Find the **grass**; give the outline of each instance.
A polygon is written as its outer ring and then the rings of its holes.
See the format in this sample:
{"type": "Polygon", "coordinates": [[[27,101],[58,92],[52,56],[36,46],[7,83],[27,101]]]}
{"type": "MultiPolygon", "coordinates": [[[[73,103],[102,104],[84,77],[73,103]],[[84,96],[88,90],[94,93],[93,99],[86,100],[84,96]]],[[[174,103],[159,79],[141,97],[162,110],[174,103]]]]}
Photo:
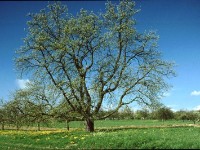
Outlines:
{"type": "Polygon", "coordinates": [[[88,149],[92,148],[93,149],[99,148],[104,149],[108,148],[115,149],[131,149],[135,148],[144,149],[154,149],[159,148],[168,149],[177,148],[175,149],[182,148],[200,148],[200,140],[199,138],[200,134],[200,130],[197,128],[185,128],[181,127],[183,128],[161,128],[139,129],[135,129],[123,130],[116,132],[101,132],[94,134],[94,135],[90,140],[86,141],[85,141],[84,145],[80,143],[78,148],[84,147],[84,148],[88,149]]]}
{"type": "Polygon", "coordinates": [[[156,120],[104,120],[102,121],[100,120],[95,122],[95,127],[99,128],[100,127],[117,127],[124,126],[122,127],[129,126],[148,126],[146,127],[151,126],[165,126],[176,125],[174,124],[179,125],[184,125],[193,123],[190,121],[186,121],[184,122],[180,120],[179,121],[175,120],[169,120],[162,122],[164,121],[156,120]]]}
{"type": "MultiPolygon", "coordinates": [[[[115,127],[119,127],[138,126],[136,127],[140,126],[144,127],[145,125],[146,127],[153,126],[165,126],[176,125],[180,125],[193,124],[193,122],[191,121],[184,121],[184,122],[180,120],[169,120],[162,122],[164,121],[156,120],[98,120],[94,122],[95,124],[95,128],[106,128],[115,127]]],[[[42,126],[46,127],[53,128],[66,128],[66,123],[64,122],[53,122],[47,125],[45,124],[42,126]]],[[[85,127],[84,122],[82,121],[73,121],[69,123],[70,128],[80,128],[84,129],[85,127]]]]}
{"type": "Polygon", "coordinates": [[[170,121],[164,122],[164,124],[160,121],[141,120],[135,121],[128,120],[114,121],[107,120],[105,121],[96,121],[95,125],[97,128],[95,132],[91,133],[86,132],[82,129],[75,129],[79,125],[81,125],[80,122],[71,122],[71,126],[75,128],[68,131],[60,129],[49,131],[32,131],[0,130],[0,149],[4,150],[11,149],[29,150],[50,149],[167,149],[200,149],[200,128],[196,127],[172,127],[175,123],[178,125],[182,125],[186,123],[181,122],[170,121]],[[126,129],[126,127],[134,126],[138,127],[138,128],[126,129]],[[165,125],[165,127],[157,128],[158,126],[162,126],[165,125]],[[139,128],[140,127],[148,127],[146,128],[139,128]],[[106,126],[107,130],[104,129],[106,126]],[[170,127],[172,128],[165,128],[170,127]]]}

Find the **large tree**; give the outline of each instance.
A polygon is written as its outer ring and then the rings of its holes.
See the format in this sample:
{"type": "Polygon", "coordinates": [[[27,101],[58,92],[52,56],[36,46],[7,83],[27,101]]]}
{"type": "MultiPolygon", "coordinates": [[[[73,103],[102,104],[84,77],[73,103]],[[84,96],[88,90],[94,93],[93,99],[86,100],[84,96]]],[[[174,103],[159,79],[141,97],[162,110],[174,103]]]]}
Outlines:
{"type": "Polygon", "coordinates": [[[29,73],[36,80],[42,80],[47,82],[59,91],[69,106],[74,112],[78,112],[86,121],[87,131],[94,131],[94,120],[100,118],[105,118],[117,112],[122,105],[127,105],[133,102],[137,102],[150,105],[157,103],[162,94],[168,87],[164,79],[174,74],[173,69],[173,64],[162,60],[160,52],[157,49],[157,44],[158,36],[153,32],[138,33],[135,28],[136,21],[133,17],[139,11],[135,9],[135,3],[132,1],[120,1],[118,5],[113,4],[110,2],[106,3],[105,13],[96,14],[83,9],[75,16],[69,13],[67,8],[59,3],[50,4],[47,9],[43,9],[38,13],[28,15],[32,18],[28,23],[28,32],[27,36],[24,40],[24,45],[18,51],[18,58],[16,58],[17,68],[24,73],[29,73]],[[103,116],[98,115],[101,107],[109,104],[112,103],[112,111],[103,116]]]}

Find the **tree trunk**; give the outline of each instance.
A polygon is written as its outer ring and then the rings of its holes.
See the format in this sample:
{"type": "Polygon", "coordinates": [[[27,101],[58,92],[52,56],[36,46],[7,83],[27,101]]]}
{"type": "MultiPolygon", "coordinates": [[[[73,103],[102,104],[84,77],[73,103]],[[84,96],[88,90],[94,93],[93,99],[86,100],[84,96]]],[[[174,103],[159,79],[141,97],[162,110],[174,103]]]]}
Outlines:
{"type": "Polygon", "coordinates": [[[2,122],[2,130],[6,129],[4,127],[4,122],[2,122]]]}
{"type": "Polygon", "coordinates": [[[67,129],[69,132],[69,120],[66,121],[67,129]]]}
{"type": "Polygon", "coordinates": [[[20,127],[19,128],[19,123],[18,124],[17,122],[16,127],[18,131],[20,127]]]}
{"type": "Polygon", "coordinates": [[[40,122],[38,122],[37,127],[38,127],[38,131],[40,131],[40,122]]]}
{"type": "Polygon", "coordinates": [[[90,132],[93,132],[94,130],[94,120],[90,119],[92,118],[87,118],[86,121],[86,130],[90,132]]]}
{"type": "Polygon", "coordinates": [[[195,125],[195,120],[193,120],[193,121],[195,125]]]}

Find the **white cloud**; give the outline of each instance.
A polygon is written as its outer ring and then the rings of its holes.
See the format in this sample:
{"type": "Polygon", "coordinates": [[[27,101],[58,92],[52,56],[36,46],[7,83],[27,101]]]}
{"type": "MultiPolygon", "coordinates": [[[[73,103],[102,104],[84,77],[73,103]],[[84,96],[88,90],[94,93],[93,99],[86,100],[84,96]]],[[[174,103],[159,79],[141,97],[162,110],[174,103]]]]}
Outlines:
{"type": "Polygon", "coordinates": [[[200,95],[200,91],[195,91],[197,90],[191,92],[192,97],[193,96],[199,96],[200,95]]]}
{"type": "Polygon", "coordinates": [[[168,92],[164,92],[163,95],[165,97],[167,97],[171,95],[172,94],[168,92]]]}
{"type": "Polygon", "coordinates": [[[177,105],[171,104],[173,105],[165,105],[172,110],[174,112],[178,111],[177,107],[179,106],[177,105]]]}
{"type": "Polygon", "coordinates": [[[175,109],[172,108],[171,110],[174,112],[177,112],[179,110],[175,109]]]}
{"type": "Polygon", "coordinates": [[[18,79],[16,80],[17,86],[21,89],[22,89],[26,88],[26,84],[31,81],[28,79],[18,79]]]}
{"type": "Polygon", "coordinates": [[[200,110],[200,105],[199,105],[195,107],[194,106],[193,110],[200,110]]]}

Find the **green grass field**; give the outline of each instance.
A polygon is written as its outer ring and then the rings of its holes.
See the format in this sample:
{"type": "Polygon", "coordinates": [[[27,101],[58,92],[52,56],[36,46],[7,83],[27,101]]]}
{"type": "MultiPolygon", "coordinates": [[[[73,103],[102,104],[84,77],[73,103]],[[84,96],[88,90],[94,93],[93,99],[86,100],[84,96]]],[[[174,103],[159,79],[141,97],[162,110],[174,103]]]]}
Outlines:
{"type": "MultiPolygon", "coordinates": [[[[184,122],[180,120],[169,120],[162,122],[164,121],[156,120],[99,120],[95,121],[95,128],[110,128],[117,127],[117,128],[121,126],[122,127],[136,126],[136,127],[140,126],[139,127],[159,126],[163,126],[180,125],[184,125],[193,124],[193,122],[191,121],[184,121],[184,122]]],[[[65,123],[54,122],[47,125],[44,124],[43,126],[45,127],[54,128],[61,128],[61,129],[66,127],[66,123],[65,123]]],[[[84,123],[83,121],[74,121],[69,123],[71,129],[72,128],[80,128],[84,129],[85,128],[84,123]]],[[[200,124],[200,123],[196,123],[199,124],[200,124]]]]}
{"type": "MultiPolygon", "coordinates": [[[[70,125],[72,128],[68,131],[61,129],[54,130],[50,131],[32,131],[0,130],[0,149],[10,149],[10,150],[14,149],[18,150],[29,149],[91,149],[135,149],[133,148],[142,149],[167,149],[187,149],[200,148],[200,129],[197,124],[197,126],[185,126],[193,122],[172,121],[160,122],[162,121],[144,120],[106,120],[104,121],[95,121],[96,128],[95,132],[91,133],[86,132],[83,128],[80,128],[80,126],[84,127],[81,122],[71,122],[70,125]]],[[[57,125],[62,125],[57,123],[57,125]]]]}

